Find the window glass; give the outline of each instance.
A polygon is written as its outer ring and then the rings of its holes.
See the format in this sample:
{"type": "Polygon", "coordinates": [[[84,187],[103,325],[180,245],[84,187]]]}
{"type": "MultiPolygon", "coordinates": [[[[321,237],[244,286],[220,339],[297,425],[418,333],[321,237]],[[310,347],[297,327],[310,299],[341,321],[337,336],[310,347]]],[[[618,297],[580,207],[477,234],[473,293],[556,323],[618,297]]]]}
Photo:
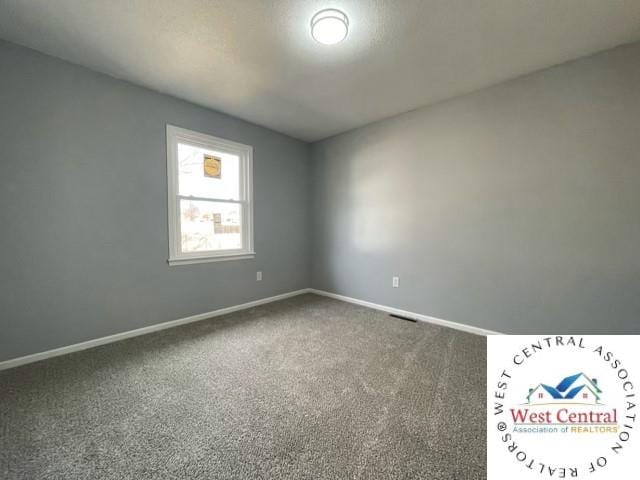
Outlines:
{"type": "Polygon", "coordinates": [[[211,150],[197,146],[183,143],[178,143],[179,195],[230,200],[240,200],[240,161],[237,155],[211,150]]]}
{"type": "Polygon", "coordinates": [[[236,203],[224,203],[209,201],[199,201],[180,199],[181,237],[182,251],[186,253],[222,250],[234,250],[242,248],[241,233],[241,205],[236,203]]]}

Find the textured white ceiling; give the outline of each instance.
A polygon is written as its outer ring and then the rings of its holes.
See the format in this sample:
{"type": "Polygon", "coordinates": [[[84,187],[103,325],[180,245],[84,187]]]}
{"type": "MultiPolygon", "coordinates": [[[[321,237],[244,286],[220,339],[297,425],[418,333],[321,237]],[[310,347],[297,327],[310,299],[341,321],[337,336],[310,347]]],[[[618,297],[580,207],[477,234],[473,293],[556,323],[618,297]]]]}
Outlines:
{"type": "Polygon", "coordinates": [[[4,39],[260,124],[304,140],[316,140],[409,110],[487,86],[529,72],[625,43],[640,40],[640,0],[230,0],[0,0],[0,37],[4,39]],[[350,35],[344,43],[325,47],[311,40],[308,21],[317,10],[329,7],[342,8],[350,17],[350,35]]]}

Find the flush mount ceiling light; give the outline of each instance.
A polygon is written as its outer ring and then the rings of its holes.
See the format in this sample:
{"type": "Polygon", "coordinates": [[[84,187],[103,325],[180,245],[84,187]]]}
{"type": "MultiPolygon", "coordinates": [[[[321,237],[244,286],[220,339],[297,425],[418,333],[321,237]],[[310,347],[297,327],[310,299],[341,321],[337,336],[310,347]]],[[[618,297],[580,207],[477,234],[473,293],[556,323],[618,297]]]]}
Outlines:
{"type": "Polygon", "coordinates": [[[348,33],[348,29],[349,21],[347,15],[342,11],[335,9],[326,9],[318,12],[311,18],[311,32],[314,39],[320,43],[327,45],[335,44],[344,40],[348,33]]]}

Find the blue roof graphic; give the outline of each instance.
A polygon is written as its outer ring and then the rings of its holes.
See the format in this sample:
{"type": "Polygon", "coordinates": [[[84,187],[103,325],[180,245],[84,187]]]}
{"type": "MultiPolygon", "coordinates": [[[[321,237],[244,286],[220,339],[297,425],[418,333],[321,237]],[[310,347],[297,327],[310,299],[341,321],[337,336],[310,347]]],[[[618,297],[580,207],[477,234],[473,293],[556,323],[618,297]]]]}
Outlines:
{"type": "Polygon", "coordinates": [[[581,386],[576,387],[569,391],[565,396],[566,399],[573,399],[582,389],[586,387],[585,385],[581,385],[581,386]]]}
{"type": "Polygon", "coordinates": [[[551,394],[554,399],[563,399],[562,395],[558,392],[556,388],[544,384],[540,385],[550,394],[551,394]]]}
{"type": "Polygon", "coordinates": [[[567,377],[560,382],[556,387],[558,391],[563,392],[567,390],[567,389],[583,374],[579,373],[578,374],[567,377]]]}
{"type": "MultiPolygon", "coordinates": [[[[598,394],[603,392],[598,386],[596,379],[592,379],[583,373],[578,373],[565,378],[555,387],[544,384],[540,384],[536,388],[541,387],[556,400],[570,400],[575,399],[578,393],[582,391],[590,391],[595,396],[596,402],[600,398],[598,394]],[[576,382],[580,378],[585,382],[581,385],[571,388],[576,382]]],[[[535,389],[530,389],[528,400],[535,389]]]]}
{"type": "Polygon", "coordinates": [[[583,373],[577,373],[579,374],[572,375],[565,378],[555,387],[560,392],[564,392],[576,382],[580,377],[584,377],[587,385],[591,387],[594,393],[603,393],[598,386],[596,380],[591,378],[587,376],[583,373]]]}

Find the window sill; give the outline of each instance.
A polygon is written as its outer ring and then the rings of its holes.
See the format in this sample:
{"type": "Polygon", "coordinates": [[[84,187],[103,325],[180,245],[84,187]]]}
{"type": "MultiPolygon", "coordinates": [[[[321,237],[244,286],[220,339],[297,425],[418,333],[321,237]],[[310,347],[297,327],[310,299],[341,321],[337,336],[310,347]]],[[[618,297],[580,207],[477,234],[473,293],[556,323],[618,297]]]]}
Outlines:
{"type": "Polygon", "coordinates": [[[255,252],[242,252],[244,253],[239,253],[219,255],[212,256],[192,257],[169,258],[167,261],[170,266],[183,265],[190,264],[215,262],[235,260],[250,259],[255,258],[255,252]]]}

